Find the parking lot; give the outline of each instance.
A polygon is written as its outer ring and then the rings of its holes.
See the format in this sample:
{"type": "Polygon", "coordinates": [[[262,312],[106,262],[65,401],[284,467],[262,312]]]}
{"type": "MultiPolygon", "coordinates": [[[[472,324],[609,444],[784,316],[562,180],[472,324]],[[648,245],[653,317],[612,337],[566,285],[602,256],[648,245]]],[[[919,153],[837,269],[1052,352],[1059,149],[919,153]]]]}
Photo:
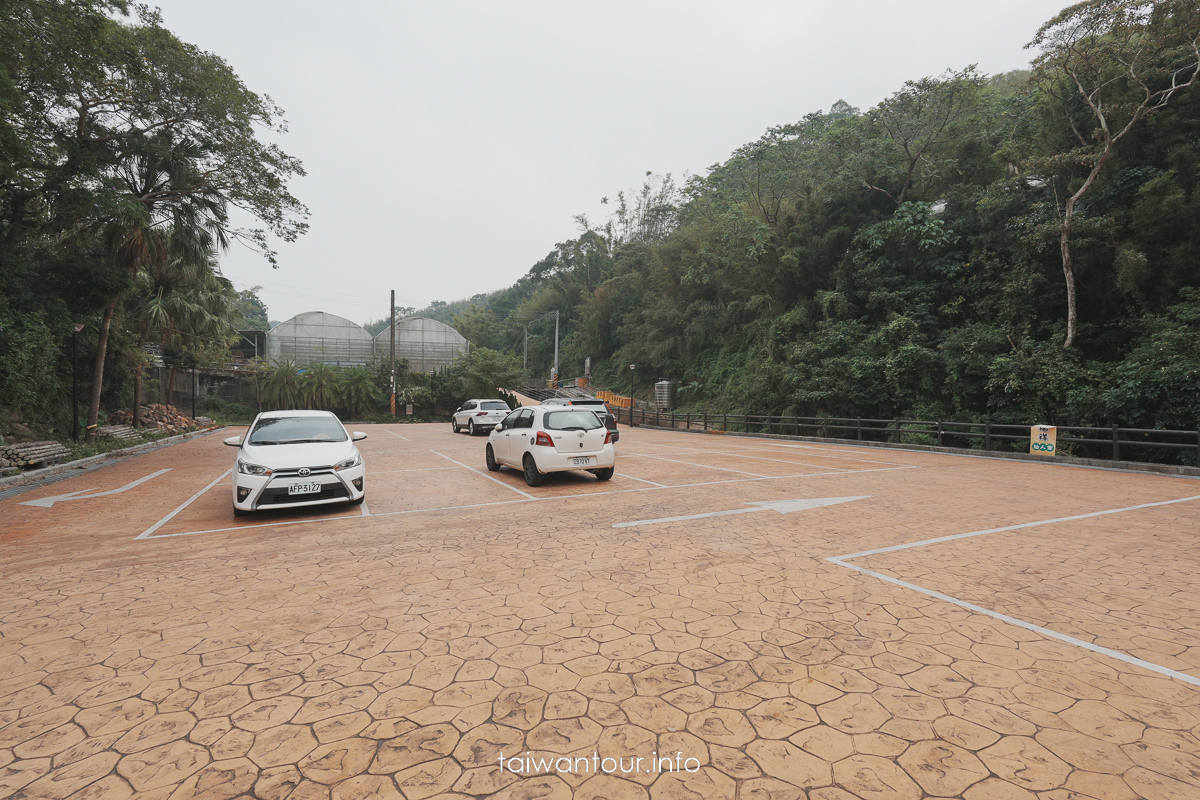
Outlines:
{"type": "Polygon", "coordinates": [[[365,505],[268,512],[235,519],[230,508],[230,428],[0,499],[0,797],[519,798],[951,798],[1200,798],[1200,482],[1188,479],[885,449],[622,428],[615,477],[604,483],[585,473],[555,474],[533,489],[514,470],[486,471],[484,442],[440,425],[360,425],[368,473],[365,505]]]}

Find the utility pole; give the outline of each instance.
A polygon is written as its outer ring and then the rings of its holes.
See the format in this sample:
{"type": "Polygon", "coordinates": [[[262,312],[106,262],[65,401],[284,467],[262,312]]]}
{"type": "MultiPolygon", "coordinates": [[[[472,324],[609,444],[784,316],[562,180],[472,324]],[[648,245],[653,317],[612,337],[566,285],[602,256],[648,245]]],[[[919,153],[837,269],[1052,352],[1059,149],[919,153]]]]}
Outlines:
{"type": "Polygon", "coordinates": [[[528,344],[529,332],[527,326],[523,326],[524,330],[523,362],[523,370],[527,372],[528,366],[528,344]]]}
{"type": "Polygon", "coordinates": [[[390,410],[394,419],[396,415],[396,394],[395,361],[395,295],[394,290],[391,289],[390,310],[390,410]]]}
{"type": "Polygon", "coordinates": [[[559,380],[559,311],[555,309],[555,339],[553,365],[553,378],[557,389],[557,384],[559,380]]]}

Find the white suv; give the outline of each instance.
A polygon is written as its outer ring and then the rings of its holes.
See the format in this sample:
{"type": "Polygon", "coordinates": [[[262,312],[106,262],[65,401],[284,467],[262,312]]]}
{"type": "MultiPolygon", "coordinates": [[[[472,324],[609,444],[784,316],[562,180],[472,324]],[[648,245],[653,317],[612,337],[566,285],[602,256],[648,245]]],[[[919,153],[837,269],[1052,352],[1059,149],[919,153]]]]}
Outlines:
{"type": "Polygon", "coordinates": [[[478,432],[485,433],[493,429],[511,410],[505,401],[497,399],[473,399],[465,402],[452,416],[452,429],[455,434],[465,428],[469,434],[474,435],[478,432]]]}

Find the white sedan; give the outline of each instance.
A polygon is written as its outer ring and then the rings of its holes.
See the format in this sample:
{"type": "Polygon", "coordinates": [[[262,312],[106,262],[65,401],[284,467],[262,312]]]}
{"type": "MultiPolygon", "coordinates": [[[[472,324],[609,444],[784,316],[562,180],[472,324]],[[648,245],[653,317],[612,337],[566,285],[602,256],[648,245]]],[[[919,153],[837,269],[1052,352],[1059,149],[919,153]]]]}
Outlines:
{"type": "Polygon", "coordinates": [[[491,432],[485,454],[487,469],[495,472],[505,465],[522,471],[529,486],[541,485],[546,473],[581,469],[592,473],[601,481],[610,480],[615,470],[615,454],[611,434],[593,411],[580,408],[548,406],[530,406],[513,411],[491,432]]]}
{"type": "Polygon", "coordinates": [[[354,442],[367,438],[361,431],[349,434],[335,415],[326,411],[288,410],[259,413],[246,435],[225,439],[224,444],[238,448],[233,471],[233,507],[235,516],[243,516],[254,510],[287,508],[343,502],[359,505],[365,500],[365,468],[362,457],[354,442]]]}

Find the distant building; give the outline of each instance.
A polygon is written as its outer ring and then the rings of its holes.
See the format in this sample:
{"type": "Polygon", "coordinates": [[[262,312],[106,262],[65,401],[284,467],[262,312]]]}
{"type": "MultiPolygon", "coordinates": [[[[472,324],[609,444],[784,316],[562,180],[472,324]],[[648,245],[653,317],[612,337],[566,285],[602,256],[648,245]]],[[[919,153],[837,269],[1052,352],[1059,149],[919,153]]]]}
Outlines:
{"type": "Polygon", "coordinates": [[[371,335],[360,325],[344,318],[323,312],[313,311],[300,314],[274,327],[267,334],[267,357],[277,361],[290,361],[298,365],[313,363],[324,363],[336,366],[366,365],[372,360],[373,348],[371,335]]]}
{"type": "MultiPolygon", "coordinates": [[[[439,321],[425,317],[410,317],[396,322],[396,359],[407,358],[413,372],[435,372],[449,366],[458,356],[467,352],[468,346],[467,340],[454,328],[439,321]]],[[[390,329],[386,327],[374,339],[374,352],[377,359],[386,360],[390,353],[390,329]]]]}

